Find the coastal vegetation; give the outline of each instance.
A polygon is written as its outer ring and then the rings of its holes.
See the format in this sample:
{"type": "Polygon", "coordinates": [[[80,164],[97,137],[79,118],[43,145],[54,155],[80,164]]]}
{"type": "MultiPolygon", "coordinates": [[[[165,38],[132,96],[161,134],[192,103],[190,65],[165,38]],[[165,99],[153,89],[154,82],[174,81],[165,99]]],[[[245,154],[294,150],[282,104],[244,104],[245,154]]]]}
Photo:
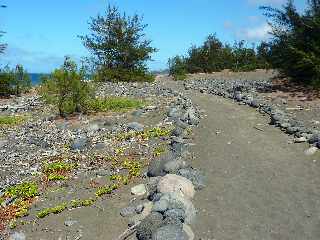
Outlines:
{"type": "Polygon", "coordinates": [[[320,0],[308,0],[306,9],[304,12],[300,13],[292,1],[288,1],[283,7],[282,9],[278,9],[269,7],[263,7],[260,9],[264,10],[265,14],[270,20],[272,29],[271,33],[273,37],[270,42],[268,42],[269,49],[268,53],[271,66],[280,70],[283,75],[289,77],[296,82],[306,84],[310,84],[314,86],[320,87],[320,4],[320,0]]]}
{"type": "Polygon", "coordinates": [[[105,16],[99,15],[95,18],[92,18],[89,27],[91,34],[80,37],[84,45],[92,54],[90,60],[94,67],[96,80],[101,81],[153,81],[155,77],[147,71],[146,62],[151,59],[151,54],[157,51],[151,45],[151,40],[146,39],[145,30],[147,25],[143,23],[143,18],[136,14],[129,16],[124,13],[122,14],[117,7],[109,5],[106,12],[105,16]]]}
{"type": "Polygon", "coordinates": [[[15,69],[11,69],[9,66],[3,67],[5,68],[0,69],[0,96],[16,95],[20,95],[23,93],[27,92],[31,87],[31,80],[29,75],[25,69],[24,70],[23,66],[18,64],[15,69]]]}
{"type": "Polygon", "coordinates": [[[307,1],[307,7],[305,11],[301,13],[299,12],[292,1],[288,0],[286,4],[280,9],[265,6],[260,8],[264,11],[265,16],[269,18],[271,29],[270,33],[272,37],[269,41],[263,41],[256,47],[254,46],[248,47],[248,43],[244,41],[235,42],[233,46],[227,43],[223,43],[216,35],[209,35],[201,46],[192,46],[184,56],[175,56],[168,61],[170,75],[177,80],[182,80],[186,78],[186,74],[191,73],[205,73],[218,72],[226,69],[230,69],[235,72],[242,71],[252,71],[258,69],[267,69],[271,68],[279,70],[283,77],[287,77],[294,82],[320,87],[320,51],[319,47],[320,39],[320,0],[311,0],[307,1]]]}

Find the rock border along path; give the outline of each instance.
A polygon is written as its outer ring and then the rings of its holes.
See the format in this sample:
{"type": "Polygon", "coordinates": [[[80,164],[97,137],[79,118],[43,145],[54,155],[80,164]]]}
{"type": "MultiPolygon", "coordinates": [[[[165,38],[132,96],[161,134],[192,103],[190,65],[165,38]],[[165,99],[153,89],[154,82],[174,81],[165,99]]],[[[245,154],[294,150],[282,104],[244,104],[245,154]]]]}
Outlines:
{"type": "Polygon", "coordinates": [[[315,153],[316,148],[320,148],[320,130],[316,129],[309,129],[305,127],[303,122],[294,119],[286,113],[270,103],[266,102],[263,98],[259,96],[258,91],[270,91],[272,84],[269,80],[227,80],[207,79],[209,80],[197,80],[187,81],[184,84],[185,91],[191,89],[200,91],[202,93],[206,93],[224,97],[225,98],[232,99],[240,104],[243,104],[258,109],[259,112],[270,116],[270,124],[281,129],[284,132],[295,137],[294,142],[299,143],[304,142],[308,142],[312,145],[310,150],[306,150],[306,154],[310,154],[315,153]]]}
{"type": "Polygon", "coordinates": [[[130,230],[136,229],[136,235],[137,239],[142,240],[156,239],[157,240],[194,240],[194,233],[189,225],[193,223],[196,215],[196,210],[192,202],[196,190],[204,189],[205,185],[204,177],[200,171],[191,167],[189,163],[184,160],[187,158],[189,145],[187,136],[193,126],[197,126],[200,120],[200,115],[198,110],[188,98],[184,97],[181,93],[175,92],[178,97],[168,111],[168,116],[167,121],[173,122],[174,128],[172,134],[169,152],[150,163],[147,173],[148,181],[145,188],[141,185],[136,186],[131,189],[131,193],[136,193],[136,196],[145,196],[148,200],[144,199],[144,202],[134,207],[127,207],[121,211],[121,216],[128,216],[135,212],[137,214],[130,218],[129,222],[130,230]],[[141,192],[137,193],[137,188],[141,188],[141,192]]]}

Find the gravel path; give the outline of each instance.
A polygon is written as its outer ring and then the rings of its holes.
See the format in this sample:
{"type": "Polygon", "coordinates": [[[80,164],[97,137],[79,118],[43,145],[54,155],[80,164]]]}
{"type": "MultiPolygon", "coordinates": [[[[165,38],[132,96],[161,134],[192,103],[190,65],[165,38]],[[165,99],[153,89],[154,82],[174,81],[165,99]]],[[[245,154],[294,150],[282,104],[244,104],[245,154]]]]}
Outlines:
{"type": "Polygon", "coordinates": [[[191,149],[196,158],[192,166],[203,169],[207,177],[207,187],[196,195],[194,203],[199,212],[197,219],[193,228],[197,238],[205,240],[210,239],[223,240],[240,239],[282,239],[320,239],[320,156],[319,152],[312,156],[304,156],[304,150],[308,148],[308,144],[288,144],[290,138],[279,130],[268,125],[268,118],[260,114],[253,109],[235,104],[231,101],[219,97],[188,91],[189,95],[194,103],[204,110],[206,117],[201,122],[196,132],[194,141],[196,145],[191,149]]]}

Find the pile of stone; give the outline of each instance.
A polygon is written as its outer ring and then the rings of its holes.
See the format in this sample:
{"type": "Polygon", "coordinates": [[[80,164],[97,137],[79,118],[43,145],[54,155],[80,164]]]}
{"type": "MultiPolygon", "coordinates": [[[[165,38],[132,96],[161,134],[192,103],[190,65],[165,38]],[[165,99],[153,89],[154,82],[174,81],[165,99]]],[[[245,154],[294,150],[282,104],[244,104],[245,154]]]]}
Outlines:
{"type": "Polygon", "coordinates": [[[0,112],[9,113],[18,113],[30,111],[40,107],[43,105],[42,101],[41,101],[39,96],[23,96],[19,97],[13,98],[13,101],[9,101],[9,103],[2,105],[0,105],[0,112]]]}
{"type": "Polygon", "coordinates": [[[165,97],[178,96],[178,93],[168,88],[166,88],[162,86],[156,82],[152,83],[139,83],[131,82],[133,83],[127,82],[129,83],[117,82],[107,82],[103,83],[100,83],[98,87],[97,88],[97,96],[99,97],[118,96],[139,97],[144,98],[158,96],[165,97]]]}
{"type": "Polygon", "coordinates": [[[148,240],[152,239],[159,240],[189,240],[194,239],[194,235],[190,225],[194,221],[196,214],[196,210],[192,202],[195,192],[205,187],[205,182],[204,177],[200,171],[192,168],[186,160],[188,153],[188,143],[187,134],[188,128],[195,126],[199,123],[200,119],[199,111],[193,106],[191,101],[180,94],[168,111],[168,120],[174,124],[175,128],[171,135],[170,151],[164,155],[160,156],[151,162],[147,171],[148,181],[146,184],[138,185],[131,189],[132,194],[136,196],[142,196],[141,200],[142,202],[135,206],[130,206],[123,209],[120,214],[125,217],[130,216],[129,226],[136,226],[136,235],[139,240],[148,240]]]}
{"type": "Polygon", "coordinates": [[[303,122],[297,120],[287,113],[278,108],[278,107],[263,99],[259,93],[261,91],[267,92],[271,90],[273,84],[268,80],[255,80],[257,81],[249,80],[221,80],[214,79],[210,80],[192,80],[185,83],[184,86],[186,90],[192,89],[197,90],[203,93],[213,94],[227,98],[232,99],[240,104],[247,105],[254,108],[257,108],[259,112],[270,115],[270,124],[279,128],[286,133],[294,136],[294,142],[298,143],[303,142],[309,142],[312,146],[313,149],[317,147],[320,148],[320,131],[317,129],[305,127],[303,122]]]}

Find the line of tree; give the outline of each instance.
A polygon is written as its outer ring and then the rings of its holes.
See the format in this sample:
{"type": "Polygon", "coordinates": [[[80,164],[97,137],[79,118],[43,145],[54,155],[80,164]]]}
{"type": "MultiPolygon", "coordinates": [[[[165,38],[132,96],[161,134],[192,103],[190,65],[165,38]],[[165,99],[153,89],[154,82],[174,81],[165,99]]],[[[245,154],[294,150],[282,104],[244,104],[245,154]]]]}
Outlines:
{"type": "Polygon", "coordinates": [[[268,57],[268,46],[264,41],[255,48],[254,46],[248,47],[248,44],[244,40],[237,42],[232,46],[219,40],[215,34],[212,35],[209,35],[201,46],[192,46],[188,51],[187,56],[177,56],[170,58],[168,62],[170,74],[174,76],[177,80],[185,78],[187,73],[208,73],[221,71],[225,69],[230,69],[233,71],[251,71],[260,68],[269,68],[268,57]]]}
{"type": "Polygon", "coordinates": [[[286,4],[280,9],[268,7],[261,7],[265,14],[270,20],[272,39],[268,42],[269,52],[268,50],[269,61],[273,68],[279,69],[283,75],[289,77],[296,82],[306,84],[311,84],[320,88],[320,0],[308,0],[306,10],[301,13],[297,10],[292,0],[288,0],[286,4]]]}
{"type": "Polygon", "coordinates": [[[207,73],[230,69],[234,71],[250,71],[259,68],[267,69],[270,68],[277,69],[285,77],[289,77],[289,79],[298,83],[312,85],[316,87],[320,87],[320,0],[308,0],[306,10],[300,14],[295,6],[293,0],[288,0],[281,9],[274,8],[265,6],[260,8],[264,11],[264,15],[269,18],[269,23],[271,27],[271,39],[266,42],[262,42],[256,47],[248,47],[244,41],[236,42],[232,47],[228,44],[224,44],[214,35],[210,35],[203,44],[199,47],[194,46],[190,48],[186,56],[177,56],[170,59],[168,63],[170,72],[176,79],[184,79],[187,73],[195,73],[202,72],[207,73]]]}

